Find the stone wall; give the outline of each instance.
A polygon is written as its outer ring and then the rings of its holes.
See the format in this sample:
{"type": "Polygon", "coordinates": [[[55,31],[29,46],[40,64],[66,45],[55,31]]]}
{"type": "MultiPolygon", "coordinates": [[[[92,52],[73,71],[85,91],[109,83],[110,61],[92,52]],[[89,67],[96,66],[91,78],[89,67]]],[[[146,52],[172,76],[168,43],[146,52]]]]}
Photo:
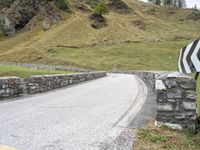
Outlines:
{"type": "Polygon", "coordinates": [[[186,128],[195,129],[196,127],[196,81],[192,78],[181,73],[177,72],[173,73],[166,73],[158,75],[156,82],[156,86],[155,86],[157,93],[157,110],[156,121],[156,125],[160,126],[161,125],[166,125],[171,127],[172,128],[177,129],[186,128]]]}
{"type": "Polygon", "coordinates": [[[155,99],[157,102],[157,112],[155,118],[156,118],[155,125],[161,127],[159,126],[165,125],[169,127],[174,129],[178,129],[187,128],[194,129],[197,127],[196,114],[196,81],[192,78],[184,74],[177,72],[171,72],[145,71],[117,71],[116,73],[134,74],[141,78],[142,80],[154,90],[157,98],[155,99]]]}
{"type": "Polygon", "coordinates": [[[0,101],[1,99],[5,99],[9,98],[22,96],[24,92],[24,84],[23,79],[22,79],[18,77],[1,77],[0,80],[0,101]]]}
{"type": "Polygon", "coordinates": [[[0,100],[12,98],[21,96],[27,94],[33,94],[40,93],[52,90],[63,87],[65,87],[87,81],[99,78],[106,76],[106,72],[89,72],[91,73],[87,73],[71,74],[67,75],[63,74],[59,75],[52,75],[34,76],[30,77],[22,79],[23,78],[15,77],[1,77],[0,80],[0,100]]]}

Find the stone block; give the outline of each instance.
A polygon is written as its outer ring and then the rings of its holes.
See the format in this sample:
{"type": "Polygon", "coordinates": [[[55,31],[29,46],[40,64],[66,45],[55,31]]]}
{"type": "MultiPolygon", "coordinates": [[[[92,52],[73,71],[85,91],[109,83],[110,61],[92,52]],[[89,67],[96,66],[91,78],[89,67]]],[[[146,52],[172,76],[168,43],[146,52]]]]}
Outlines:
{"type": "Polygon", "coordinates": [[[165,122],[167,123],[163,122],[155,121],[155,126],[157,127],[166,126],[172,129],[177,130],[182,130],[183,129],[181,125],[179,124],[169,123],[165,122]]]}
{"type": "Polygon", "coordinates": [[[183,97],[183,90],[175,88],[168,90],[167,93],[167,98],[170,99],[179,99],[183,97]]]}
{"type": "Polygon", "coordinates": [[[179,84],[180,86],[181,87],[187,90],[189,89],[190,90],[195,90],[196,88],[196,81],[194,79],[188,78],[184,78],[184,80],[183,78],[179,84]]]}
{"type": "Polygon", "coordinates": [[[166,79],[165,84],[168,88],[173,88],[178,86],[176,81],[174,80],[167,80],[166,79]]]}
{"type": "Polygon", "coordinates": [[[196,103],[194,102],[183,102],[183,108],[186,110],[196,110],[196,103]]]}
{"type": "Polygon", "coordinates": [[[157,110],[160,111],[173,111],[173,105],[172,104],[164,103],[158,103],[157,106],[157,110]]]}
{"type": "Polygon", "coordinates": [[[162,80],[156,80],[155,87],[156,90],[166,90],[166,86],[164,84],[162,80]]]}
{"type": "Polygon", "coordinates": [[[186,92],[186,99],[194,100],[195,102],[196,98],[196,92],[191,90],[187,91],[186,92]]]}

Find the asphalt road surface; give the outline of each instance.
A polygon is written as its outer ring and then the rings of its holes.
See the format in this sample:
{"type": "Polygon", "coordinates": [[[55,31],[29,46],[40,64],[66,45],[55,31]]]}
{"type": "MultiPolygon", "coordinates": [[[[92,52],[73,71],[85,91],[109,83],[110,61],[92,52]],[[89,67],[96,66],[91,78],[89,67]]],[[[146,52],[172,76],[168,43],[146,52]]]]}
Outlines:
{"type": "Polygon", "coordinates": [[[3,101],[0,102],[0,144],[7,145],[14,147],[20,150],[97,150],[95,149],[110,150],[127,150],[131,149],[135,134],[134,130],[130,129],[129,125],[135,117],[144,103],[147,93],[147,89],[144,83],[136,77],[132,75],[119,75],[111,74],[106,77],[81,84],[42,94],[22,98],[3,101]]]}

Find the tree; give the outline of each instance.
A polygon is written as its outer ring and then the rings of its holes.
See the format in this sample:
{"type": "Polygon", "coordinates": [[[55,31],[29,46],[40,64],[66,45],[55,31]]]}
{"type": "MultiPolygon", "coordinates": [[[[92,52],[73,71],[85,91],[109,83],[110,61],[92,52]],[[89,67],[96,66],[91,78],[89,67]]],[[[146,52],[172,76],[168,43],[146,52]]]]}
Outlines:
{"type": "Polygon", "coordinates": [[[178,0],[178,7],[181,8],[185,8],[186,6],[186,1],[184,0],[178,0]]]}
{"type": "Polygon", "coordinates": [[[164,0],[163,5],[172,5],[172,0],[164,0]]]}
{"type": "Polygon", "coordinates": [[[194,8],[196,11],[197,9],[197,5],[195,3],[194,8]]]}
{"type": "Polygon", "coordinates": [[[99,1],[99,2],[94,11],[94,13],[100,15],[108,13],[108,8],[104,0],[103,0],[99,1]]]}
{"type": "Polygon", "coordinates": [[[161,3],[161,0],[155,0],[155,4],[158,5],[162,4],[161,3]]]}

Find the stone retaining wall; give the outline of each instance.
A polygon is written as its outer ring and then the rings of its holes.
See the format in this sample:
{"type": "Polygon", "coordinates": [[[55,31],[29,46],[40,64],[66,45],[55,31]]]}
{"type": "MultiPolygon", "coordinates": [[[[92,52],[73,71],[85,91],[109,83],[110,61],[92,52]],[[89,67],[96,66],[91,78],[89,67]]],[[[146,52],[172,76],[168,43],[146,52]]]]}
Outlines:
{"type": "Polygon", "coordinates": [[[24,84],[23,79],[22,79],[18,77],[1,77],[0,80],[0,101],[1,99],[5,99],[9,98],[22,96],[24,92],[24,84]]]}
{"type": "Polygon", "coordinates": [[[197,121],[196,120],[196,81],[192,78],[181,73],[176,72],[174,73],[166,73],[158,75],[155,86],[157,93],[157,107],[156,124],[157,126],[166,125],[171,127],[172,128],[177,129],[186,128],[195,129],[197,121]]]}
{"type": "Polygon", "coordinates": [[[106,72],[91,72],[89,73],[71,74],[67,75],[63,74],[59,75],[50,75],[34,76],[22,79],[23,78],[15,77],[1,77],[0,80],[0,100],[12,98],[21,96],[27,94],[33,94],[40,93],[52,90],[63,87],[65,87],[87,81],[99,78],[106,76],[106,72]]]}
{"type": "Polygon", "coordinates": [[[114,73],[120,73],[133,74],[139,76],[145,83],[149,85],[154,89],[157,99],[156,98],[157,104],[157,112],[155,117],[156,119],[155,123],[157,127],[158,126],[165,125],[169,127],[174,129],[178,129],[187,128],[194,129],[197,127],[196,114],[196,81],[192,78],[184,74],[177,72],[165,72],[145,71],[119,71],[114,73]]]}

